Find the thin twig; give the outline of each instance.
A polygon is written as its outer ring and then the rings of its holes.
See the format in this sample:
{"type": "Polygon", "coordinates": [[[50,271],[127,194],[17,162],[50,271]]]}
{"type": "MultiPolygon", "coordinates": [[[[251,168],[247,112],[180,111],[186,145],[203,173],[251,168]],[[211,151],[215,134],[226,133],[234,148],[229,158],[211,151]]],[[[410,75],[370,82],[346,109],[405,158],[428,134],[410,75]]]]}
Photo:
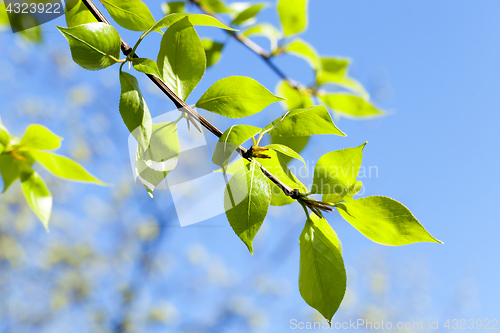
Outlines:
{"type": "MultiPolygon", "coordinates": [[[[146,74],[150,80],[154,82],[157,87],[171,100],[180,111],[186,112],[191,116],[199,121],[201,125],[220,138],[223,133],[188,105],[179,97],[160,79],[152,75],[146,74]]],[[[296,192],[277,178],[256,161],[264,175],[265,175],[284,192],[284,194],[293,198],[296,196],[296,192]]],[[[111,25],[109,22],[91,0],[82,0],[88,9],[98,21],[106,24],[111,25]]],[[[121,48],[123,53],[128,56],[129,53],[132,52],[132,48],[121,38],[121,48]]],[[[237,150],[239,154],[243,157],[248,149],[240,146],[237,150]]],[[[251,161],[253,159],[246,157],[247,160],[251,161]]],[[[139,57],[136,53],[132,57],[139,57]]],[[[195,122],[192,123],[197,126],[195,122]]]]}

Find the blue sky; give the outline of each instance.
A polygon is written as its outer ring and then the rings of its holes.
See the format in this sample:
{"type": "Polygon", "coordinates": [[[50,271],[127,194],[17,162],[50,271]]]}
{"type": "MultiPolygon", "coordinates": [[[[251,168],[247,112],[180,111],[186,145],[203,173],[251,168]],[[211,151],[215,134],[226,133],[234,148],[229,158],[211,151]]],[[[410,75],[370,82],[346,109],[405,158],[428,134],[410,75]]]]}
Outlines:
{"type": "MultiPolygon", "coordinates": [[[[305,152],[307,161],[316,161],[323,153],[368,142],[364,151],[363,166],[376,166],[379,176],[363,179],[367,195],[385,195],[404,203],[428,230],[445,245],[424,243],[400,247],[386,247],[372,243],[333,212],[326,217],[343,242],[345,266],[363,275],[363,261],[374,256],[384,258],[392,268],[391,283],[397,284],[396,268],[422,265],[429,276],[425,280],[425,286],[431,298],[422,319],[498,319],[500,292],[498,287],[500,254],[498,242],[500,214],[497,210],[497,187],[500,183],[499,167],[500,83],[500,4],[496,1],[360,1],[310,0],[310,27],[301,37],[315,47],[320,55],[350,57],[353,62],[349,73],[367,87],[377,105],[391,112],[389,116],[366,121],[340,120],[337,124],[349,137],[314,137],[305,152]],[[472,290],[471,307],[458,307],[457,296],[464,290],[472,290]]],[[[309,318],[295,284],[298,271],[298,236],[304,223],[300,207],[271,209],[254,247],[255,256],[250,256],[222,215],[191,228],[173,228],[168,247],[174,249],[191,242],[202,244],[212,253],[216,253],[243,275],[252,270],[289,281],[290,293],[284,300],[266,307],[266,300],[260,300],[273,319],[269,325],[271,332],[288,331],[288,322],[293,314],[305,321],[309,318]],[[272,263],[256,267],[256,262],[265,264],[284,233],[292,249],[279,265],[272,263]]],[[[193,102],[216,80],[231,75],[244,75],[252,77],[273,91],[278,79],[259,58],[234,41],[230,41],[218,65],[208,71],[188,101],[193,102]]],[[[102,163],[127,163],[126,131],[119,117],[117,107],[119,87],[109,78],[112,84],[105,96],[98,94],[102,109],[88,110],[93,115],[103,112],[115,114],[107,116],[119,142],[108,143],[115,160],[102,163]]],[[[49,78],[50,69],[37,68],[23,76],[33,83],[30,94],[51,94],[59,107],[65,104],[57,95],[58,84],[49,78]]],[[[305,83],[312,82],[312,72],[303,60],[286,55],[276,59],[275,63],[293,78],[305,83]]],[[[65,25],[63,17],[43,25],[46,38],[42,51],[64,50],[64,56],[69,55],[65,41],[53,25],[65,25]]],[[[149,107],[155,116],[171,110],[170,101],[145,89],[147,80],[141,79],[149,107]]],[[[92,86],[106,80],[106,75],[117,78],[116,68],[107,69],[98,74],[77,68],[74,76],[92,86]]],[[[263,126],[284,112],[277,104],[261,113],[237,122],[263,126]]],[[[155,59],[160,36],[153,35],[139,47],[138,54],[155,59]]],[[[2,119],[19,133],[29,121],[1,113],[2,119]]],[[[233,121],[201,111],[203,115],[223,130],[233,121]]],[[[274,8],[268,8],[259,15],[259,20],[279,25],[274,8]]],[[[100,166],[89,164],[88,168],[107,182],[116,180],[100,166]]],[[[200,36],[214,36],[220,40],[227,40],[223,33],[212,28],[199,28],[200,36]]],[[[14,102],[8,94],[21,91],[22,82],[3,92],[2,100],[11,106],[14,102]]],[[[168,191],[155,196],[155,206],[171,201],[168,191]]],[[[79,114],[85,128],[98,124],[100,120],[79,114]]],[[[65,130],[51,117],[44,124],[56,132],[65,130]]],[[[211,314],[210,302],[198,304],[201,316],[211,314]]],[[[156,18],[162,17],[159,8],[154,1],[147,2],[156,18]]],[[[110,196],[113,189],[86,189],[104,196],[110,196]]],[[[121,31],[130,45],[139,34],[121,31]]],[[[13,38],[2,33],[0,39],[12,44],[13,38]]],[[[18,46],[8,46],[9,52],[21,52],[18,46]]],[[[71,133],[60,133],[71,143],[71,133]]],[[[401,302],[397,294],[390,294],[394,301],[401,302]]],[[[349,313],[340,311],[341,318],[348,318],[349,313]]],[[[256,39],[260,44],[267,47],[265,39],[256,39]]],[[[189,308],[185,301],[179,300],[180,306],[189,308]]],[[[36,49],[28,49],[27,54],[33,56],[36,49]]],[[[133,191],[144,191],[137,186],[133,191]]]]}

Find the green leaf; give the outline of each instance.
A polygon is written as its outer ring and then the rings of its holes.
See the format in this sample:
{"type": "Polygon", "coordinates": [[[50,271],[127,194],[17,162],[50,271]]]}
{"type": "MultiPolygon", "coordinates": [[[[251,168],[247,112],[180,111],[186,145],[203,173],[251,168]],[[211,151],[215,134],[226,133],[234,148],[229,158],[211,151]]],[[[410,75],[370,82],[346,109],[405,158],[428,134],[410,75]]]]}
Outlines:
{"type": "Polygon", "coordinates": [[[10,186],[18,179],[20,175],[21,165],[20,161],[9,154],[0,154],[0,173],[2,177],[4,185],[3,192],[1,193],[5,193],[10,186]]]}
{"type": "MultiPolygon", "coordinates": [[[[155,24],[155,20],[147,6],[141,0],[101,0],[101,1],[112,17],[120,26],[133,31],[145,31],[155,24]]],[[[161,32],[158,28],[157,31],[161,32]]]]}
{"type": "Polygon", "coordinates": [[[343,260],[341,254],[341,246],[337,236],[326,220],[319,218],[312,213],[307,220],[299,239],[300,247],[299,290],[302,297],[306,303],[321,313],[321,315],[330,322],[342,302],[346,289],[347,278],[343,260]]]}
{"type": "Polygon", "coordinates": [[[238,12],[234,18],[231,23],[231,25],[240,25],[245,23],[249,20],[255,17],[261,10],[267,6],[267,4],[263,3],[259,4],[253,4],[238,12]]]}
{"type": "Polygon", "coordinates": [[[261,23],[253,26],[245,30],[242,35],[246,37],[257,36],[263,36],[269,39],[271,46],[272,51],[276,50],[278,46],[277,42],[282,36],[281,32],[276,28],[272,25],[268,23],[261,23]]]}
{"type": "Polygon", "coordinates": [[[223,1],[219,0],[198,0],[197,3],[201,5],[210,11],[216,13],[225,13],[229,12],[229,10],[223,1]]]}
{"type": "Polygon", "coordinates": [[[4,148],[8,146],[10,142],[10,136],[6,128],[0,123],[0,143],[4,148]]]}
{"type": "Polygon", "coordinates": [[[184,1],[174,1],[172,2],[166,2],[162,3],[162,10],[165,15],[168,15],[174,13],[184,13],[185,3],[184,1]]]}
{"type": "Polygon", "coordinates": [[[277,7],[278,12],[283,29],[285,37],[298,33],[302,31],[306,28],[307,24],[307,8],[308,0],[279,0],[277,7]]]}
{"type": "Polygon", "coordinates": [[[134,69],[140,72],[151,75],[155,76],[158,78],[162,79],[162,76],[159,71],[156,62],[153,60],[145,58],[133,58],[132,62],[134,69]]]}
{"type": "Polygon", "coordinates": [[[142,148],[148,147],[152,131],[152,122],[150,113],[145,100],[140,89],[136,78],[130,74],[120,71],[120,76],[121,92],[119,106],[119,111],[126,126],[142,148]]]}
{"type": "Polygon", "coordinates": [[[185,101],[191,92],[197,85],[203,76],[205,71],[206,61],[205,54],[202,43],[193,26],[189,21],[188,18],[184,18],[171,26],[163,35],[157,61],[159,70],[163,77],[165,82],[181,99],[185,101]]]}
{"type": "Polygon", "coordinates": [[[300,160],[304,165],[307,170],[307,166],[306,163],[302,157],[301,155],[296,152],[291,148],[285,145],[277,144],[271,144],[264,147],[265,148],[271,149],[275,151],[290,157],[293,158],[300,160]]]}
{"type": "Polygon", "coordinates": [[[351,188],[356,185],[356,178],[359,172],[362,160],[362,155],[365,144],[365,143],[355,148],[350,148],[334,151],[323,155],[318,161],[315,167],[314,173],[313,184],[311,189],[311,193],[316,194],[325,194],[323,201],[335,203],[344,200],[343,198],[351,192],[351,188]]]}
{"type": "Polygon", "coordinates": [[[239,118],[249,116],[259,112],[269,105],[284,99],[274,95],[263,86],[252,78],[240,76],[231,76],[222,79],[214,83],[202,96],[196,104],[196,106],[229,118],[239,118]]]}
{"type": "Polygon", "coordinates": [[[91,70],[100,70],[115,64],[120,55],[120,37],[117,31],[110,25],[102,23],[89,23],[69,28],[57,27],[61,33],[65,36],[69,43],[73,60],[84,69],[91,70]]]}
{"type": "Polygon", "coordinates": [[[268,132],[273,136],[288,137],[298,137],[323,134],[331,134],[345,136],[343,132],[339,130],[333,122],[326,108],[322,104],[311,108],[297,109],[290,111],[282,117],[274,121],[263,129],[266,130],[276,125],[278,125],[273,129],[268,132]]]}
{"type": "Polygon", "coordinates": [[[10,24],[9,18],[7,12],[6,13],[6,8],[4,2],[0,2],[0,30],[9,26],[10,24]]]}
{"type": "Polygon", "coordinates": [[[156,30],[160,28],[167,28],[171,26],[177,22],[185,18],[194,26],[198,25],[203,26],[209,26],[216,27],[228,30],[237,31],[237,30],[226,26],[215,18],[211,16],[202,14],[182,13],[177,13],[173,14],[170,14],[158,21],[150,28],[147,30],[156,30]]]}
{"type": "Polygon", "coordinates": [[[207,68],[212,66],[216,64],[220,58],[221,54],[224,45],[225,44],[216,42],[210,39],[201,39],[203,47],[205,51],[207,63],[206,66],[207,68]]]}
{"type": "Polygon", "coordinates": [[[233,153],[239,146],[252,137],[259,133],[261,129],[253,126],[247,125],[233,125],[225,131],[221,137],[220,137],[213,154],[213,163],[225,169],[229,162],[230,158],[233,153]]]}
{"type": "Polygon", "coordinates": [[[321,86],[327,84],[334,84],[338,86],[343,87],[352,91],[359,94],[365,99],[369,99],[369,94],[361,84],[357,81],[349,77],[347,72],[347,68],[350,62],[350,59],[338,58],[323,57],[320,59],[321,65],[320,69],[316,72],[316,85],[321,86]]]}
{"type": "Polygon", "coordinates": [[[243,168],[239,169],[230,179],[226,187],[224,195],[224,206],[229,223],[238,237],[245,243],[251,254],[253,254],[253,240],[264,220],[271,200],[271,191],[266,178],[254,160],[243,168]]]}
{"type": "MultiPolygon", "coordinates": [[[[288,168],[285,161],[273,150],[269,150],[262,153],[270,157],[269,159],[257,158],[257,161],[278,179],[288,186],[294,189],[299,189],[303,193],[307,192],[307,188],[302,184],[288,168]]],[[[282,206],[292,203],[296,200],[286,195],[285,195],[281,189],[269,179],[266,177],[267,180],[271,187],[271,205],[276,206],[282,206]]]]}
{"type": "Polygon", "coordinates": [[[35,124],[28,127],[19,145],[25,147],[40,150],[53,150],[59,148],[62,138],[56,135],[49,130],[43,126],[35,124]]]}
{"type": "Polygon", "coordinates": [[[139,146],[136,155],[136,168],[141,181],[151,195],[155,187],[159,185],[165,178],[177,165],[180,148],[177,130],[177,126],[176,122],[165,122],[167,123],[154,124],[149,148],[145,150],[139,146]]]}
{"type": "Polygon", "coordinates": [[[49,190],[42,179],[36,171],[33,171],[29,173],[23,173],[21,176],[22,189],[26,200],[34,212],[41,221],[47,231],[49,231],[48,225],[51,213],[52,205],[52,197],[49,190]]]}
{"type": "Polygon", "coordinates": [[[307,61],[312,68],[316,70],[321,66],[319,58],[315,50],[312,46],[301,39],[297,38],[283,48],[283,51],[293,54],[307,61]]]}
{"type": "Polygon", "coordinates": [[[341,216],[366,237],[375,242],[385,245],[396,246],[410,244],[418,242],[428,242],[443,243],[429,234],[425,229],[405,206],[397,201],[387,197],[381,196],[373,196],[337,204],[336,206],[341,216]]]}
{"type": "Polygon", "coordinates": [[[310,96],[306,93],[298,90],[289,85],[285,80],[281,80],[278,84],[276,91],[279,96],[282,96],[287,99],[282,103],[286,105],[285,110],[287,111],[302,108],[309,108],[313,106],[310,96]]]}
{"type": "Polygon", "coordinates": [[[368,118],[383,115],[384,111],[378,109],[369,102],[360,97],[351,94],[341,93],[329,93],[327,94],[320,94],[318,95],[322,102],[337,112],[346,117],[357,118],[368,118]]]}
{"type": "MultiPolygon", "coordinates": [[[[304,149],[307,144],[309,140],[309,136],[299,137],[280,137],[272,135],[271,134],[270,139],[270,140],[272,144],[282,144],[287,146],[291,148],[298,153],[299,153],[304,149]]],[[[287,163],[291,162],[291,158],[287,156],[282,156],[283,161],[287,163]]]]}
{"type": "Polygon", "coordinates": [[[70,0],[66,2],[65,10],[65,14],[66,22],[69,28],[83,24],[98,22],[97,20],[83,3],[81,0],[70,0]]]}
{"type": "Polygon", "coordinates": [[[66,157],[46,152],[33,151],[32,154],[36,161],[40,163],[40,164],[53,174],[58,177],[74,181],[83,182],[90,182],[95,183],[101,185],[107,185],[90,174],[81,166],[76,162],[66,157]]]}

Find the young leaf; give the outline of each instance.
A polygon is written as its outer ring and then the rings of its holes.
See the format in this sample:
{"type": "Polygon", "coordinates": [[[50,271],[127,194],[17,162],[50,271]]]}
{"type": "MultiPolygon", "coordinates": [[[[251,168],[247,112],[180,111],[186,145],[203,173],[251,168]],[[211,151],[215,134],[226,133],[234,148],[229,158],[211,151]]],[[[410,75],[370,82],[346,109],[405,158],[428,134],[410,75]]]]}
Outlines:
{"type": "Polygon", "coordinates": [[[203,47],[205,51],[207,63],[206,66],[207,68],[212,66],[216,64],[220,58],[221,54],[224,44],[216,42],[210,39],[201,39],[203,47]]]}
{"type": "Polygon", "coordinates": [[[285,110],[287,111],[302,108],[309,108],[313,106],[311,99],[309,95],[294,88],[289,85],[285,80],[281,80],[278,84],[276,91],[279,96],[282,96],[287,99],[281,104],[286,105],[285,110]]]}
{"type": "Polygon", "coordinates": [[[341,216],[366,237],[375,242],[385,245],[396,246],[410,244],[418,242],[428,242],[443,243],[429,234],[425,229],[404,205],[390,198],[382,196],[372,196],[355,200],[337,204],[336,206],[341,216]]]}
{"type": "Polygon", "coordinates": [[[263,36],[269,39],[271,46],[272,51],[276,50],[278,45],[277,42],[282,36],[281,32],[272,25],[268,23],[261,23],[253,26],[245,30],[242,35],[246,37],[256,36],[263,36]]]}
{"type": "Polygon", "coordinates": [[[145,100],[140,89],[136,78],[130,74],[120,71],[120,76],[121,92],[119,106],[119,111],[126,126],[142,148],[146,149],[148,146],[152,131],[152,122],[150,113],[145,100]]]}
{"type": "Polygon", "coordinates": [[[165,15],[167,15],[175,13],[184,13],[185,3],[184,1],[174,1],[172,2],[166,2],[162,3],[162,10],[165,15]]]}
{"type": "MultiPolygon", "coordinates": [[[[302,192],[307,192],[307,188],[301,183],[289,169],[283,159],[273,150],[268,150],[263,153],[271,158],[267,159],[258,158],[257,161],[278,179],[288,186],[294,189],[298,189],[302,192]]],[[[280,188],[270,180],[266,178],[271,188],[271,205],[276,206],[288,205],[296,200],[284,194],[280,188]]]]}
{"type": "Polygon", "coordinates": [[[263,129],[265,130],[277,125],[276,127],[268,132],[270,134],[274,136],[285,137],[298,137],[323,134],[331,134],[345,136],[343,132],[339,130],[333,122],[326,108],[320,105],[310,108],[300,109],[296,109],[286,114],[284,120],[283,117],[277,119],[263,129]]]}
{"type": "Polygon", "coordinates": [[[81,166],[76,162],[66,157],[45,152],[35,152],[35,151],[31,153],[36,160],[38,162],[43,165],[46,169],[56,176],[62,178],[74,181],[85,182],[90,182],[95,183],[101,185],[107,185],[90,174],[81,166]]]}
{"type": "Polygon", "coordinates": [[[228,220],[236,235],[245,243],[251,254],[253,254],[253,240],[264,220],[270,203],[271,197],[270,188],[266,178],[254,160],[243,168],[239,169],[230,179],[226,187],[224,195],[224,206],[228,220]]]}
{"type": "Polygon", "coordinates": [[[232,154],[239,146],[252,137],[258,133],[261,129],[253,126],[247,125],[233,125],[225,131],[221,137],[220,137],[213,154],[213,163],[225,169],[229,162],[230,158],[232,154]]]}
{"type": "Polygon", "coordinates": [[[8,146],[10,142],[10,137],[9,133],[5,127],[0,123],[0,143],[4,148],[8,146]]]}
{"type": "Polygon", "coordinates": [[[214,83],[202,96],[196,104],[196,106],[229,118],[239,118],[249,116],[259,112],[269,105],[284,99],[274,95],[263,86],[252,78],[240,76],[231,76],[222,79],[214,83]]]}
{"type": "Polygon", "coordinates": [[[362,98],[351,94],[341,93],[329,93],[327,94],[320,94],[318,95],[323,103],[324,103],[329,107],[334,110],[346,117],[357,118],[368,118],[383,115],[384,111],[379,110],[369,102],[362,98]]]}
{"type": "Polygon", "coordinates": [[[115,64],[120,55],[120,37],[117,31],[110,25],[102,23],[90,23],[68,28],[56,26],[61,33],[65,36],[69,43],[73,60],[84,69],[91,70],[100,70],[115,64]]]}
{"type": "Polygon", "coordinates": [[[298,38],[293,41],[284,47],[283,50],[288,53],[291,53],[307,61],[312,68],[316,70],[321,66],[319,58],[314,48],[310,45],[301,39],[298,38]]]}
{"type": "Polygon", "coordinates": [[[67,25],[69,28],[83,24],[98,22],[96,18],[92,14],[83,3],[81,0],[70,0],[66,2],[65,11],[65,16],[67,25]]]}
{"type": "Polygon", "coordinates": [[[163,35],[157,61],[159,70],[163,77],[165,82],[181,99],[185,101],[191,92],[197,85],[203,76],[205,71],[206,65],[205,51],[201,42],[193,26],[186,17],[171,26],[163,35]]]}
{"type": "Polygon", "coordinates": [[[264,147],[275,151],[290,157],[293,158],[300,160],[304,164],[305,168],[307,168],[306,163],[302,157],[301,155],[296,152],[291,148],[285,145],[277,144],[271,144],[264,147]]]}
{"type": "Polygon", "coordinates": [[[217,13],[225,13],[229,12],[229,10],[223,1],[219,0],[197,0],[198,4],[199,4],[207,9],[212,12],[217,13]]]}
{"type": "Polygon", "coordinates": [[[35,124],[29,126],[26,131],[22,139],[19,144],[20,146],[40,150],[53,150],[59,148],[62,138],[56,135],[46,128],[40,125],[35,124]]]}
{"type": "Polygon", "coordinates": [[[262,3],[260,4],[254,4],[249,6],[241,11],[238,12],[234,18],[231,23],[231,25],[241,25],[253,18],[264,8],[266,7],[266,3],[262,3]]]}
{"type": "MultiPolygon", "coordinates": [[[[136,31],[145,31],[155,24],[155,20],[146,4],[139,0],[101,0],[101,1],[115,21],[121,26],[129,30],[136,31]]],[[[158,28],[157,31],[161,32],[158,28]]]]}
{"type": "Polygon", "coordinates": [[[202,14],[182,13],[177,13],[173,14],[170,14],[158,21],[151,27],[147,30],[149,31],[156,30],[162,28],[167,28],[171,26],[177,22],[185,18],[194,26],[196,25],[217,27],[228,30],[237,31],[237,30],[226,26],[219,21],[215,18],[211,16],[202,14]]]}
{"type": "Polygon", "coordinates": [[[180,152],[180,148],[177,130],[177,124],[174,122],[166,122],[168,123],[152,124],[153,131],[151,137],[149,149],[145,150],[139,146],[136,155],[136,168],[141,181],[151,195],[155,187],[159,185],[168,174],[171,171],[175,168],[178,162],[178,157],[180,152]]]}
{"type": "MultiPolygon", "coordinates": [[[[280,144],[285,145],[289,147],[298,153],[299,153],[304,149],[307,144],[309,140],[309,136],[297,137],[283,137],[275,136],[271,134],[270,136],[270,140],[272,144],[280,144]]],[[[290,162],[292,158],[287,156],[282,156],[282,158],[285,163],[289,163],[290,162]]]]}
{"type": "Polygon", "coordinates": [[[343,200],[346,195],[350,193],[350,189],[355,183],[361,165],[363,149],[366,144],[365,143],[355,148],[350,148],[334,151],[323,155],[318,161],[315,167],[314,174],[313,184],[311,189],[311,193],[316,194],[324,194],[323,201],[335,203],[343,200]]]}
{"type": "Polygon", "coordinates": [[[145,58],[133,58],[132,62],[134,69],[140,72],[158,77],[158,78],[162,79],[162,76],[159,71],[156,62],[153,60],[145,58]]]}
{"type": "Polygon", "coordinates": [[[330,322],[342,302],[346,289],[347,277],[341,253],[341,244],[336,234],[325,219],[320,219],[316,215],[311,213],[299,238],[300,248],[299,289],[301,295],[306,303],[321,313],[321,315],[330,322]]]}
{"type": "Polygon", "coordinates": [[[36,171],[32,171],[30,172],[24,172],[21,176],[22,189],[26,200],[34,212],[41,221],[47,231],[49,230],[48,225],[51,213],[52,205],[52,197],[49,190],[46,186],[42,179],[36,171]]]}
{"type": "Polygon", "coordinates": [[[279,0],[277,7],[278,12],[283,29],[285,37],[298,33],[302,31],[306,28],[307,24],[307,6],[308,0],[279,0]]]}
{"type": "Polygon", "coordinates": [[[20,174],[20,170],[21,166],[19,165],[21,162],[9,154],[0,154],[0,173],[2,177],[4,185],[3,192],[1,193],[5,193],[10,186],[19,178],[20,174]]]}

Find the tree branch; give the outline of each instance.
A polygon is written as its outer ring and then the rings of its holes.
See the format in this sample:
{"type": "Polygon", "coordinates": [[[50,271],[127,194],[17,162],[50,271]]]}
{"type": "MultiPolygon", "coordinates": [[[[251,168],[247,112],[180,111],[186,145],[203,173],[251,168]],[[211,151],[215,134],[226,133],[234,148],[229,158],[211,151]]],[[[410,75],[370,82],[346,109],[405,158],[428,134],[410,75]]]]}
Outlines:
{"type": "MultiPolygon", "coordinates": [[[[179,109],[186,112],[191,116],[199,121],[201,125],[218,137],[220,138],[223,133],[188,105],[179,97],[160,79],[152,75],[146,74],[150,80],[154,82],[155,84],[175,105],[179,109]]],[[[296,199],[298,198],[298,191],[291,188],[282,182],[256,161],[264,175],[267,177],[283,191],[285,195],[289,196],[296,199]]],[[[109,22],[91,0],[82,0],[88,9],[98,21],[106,24],[111,25],[109,22]]],[[[133,49],[121,38],[121,49],[124,54],[128,56],[133,49]]],[[[237,150],[240,155],[250,161],[253,159],[245,156],[247,149],[241,146],[240,146],[237,150]]],[[[133,57],[137,58],[138,54],[134,54],[133,57]]]]}

